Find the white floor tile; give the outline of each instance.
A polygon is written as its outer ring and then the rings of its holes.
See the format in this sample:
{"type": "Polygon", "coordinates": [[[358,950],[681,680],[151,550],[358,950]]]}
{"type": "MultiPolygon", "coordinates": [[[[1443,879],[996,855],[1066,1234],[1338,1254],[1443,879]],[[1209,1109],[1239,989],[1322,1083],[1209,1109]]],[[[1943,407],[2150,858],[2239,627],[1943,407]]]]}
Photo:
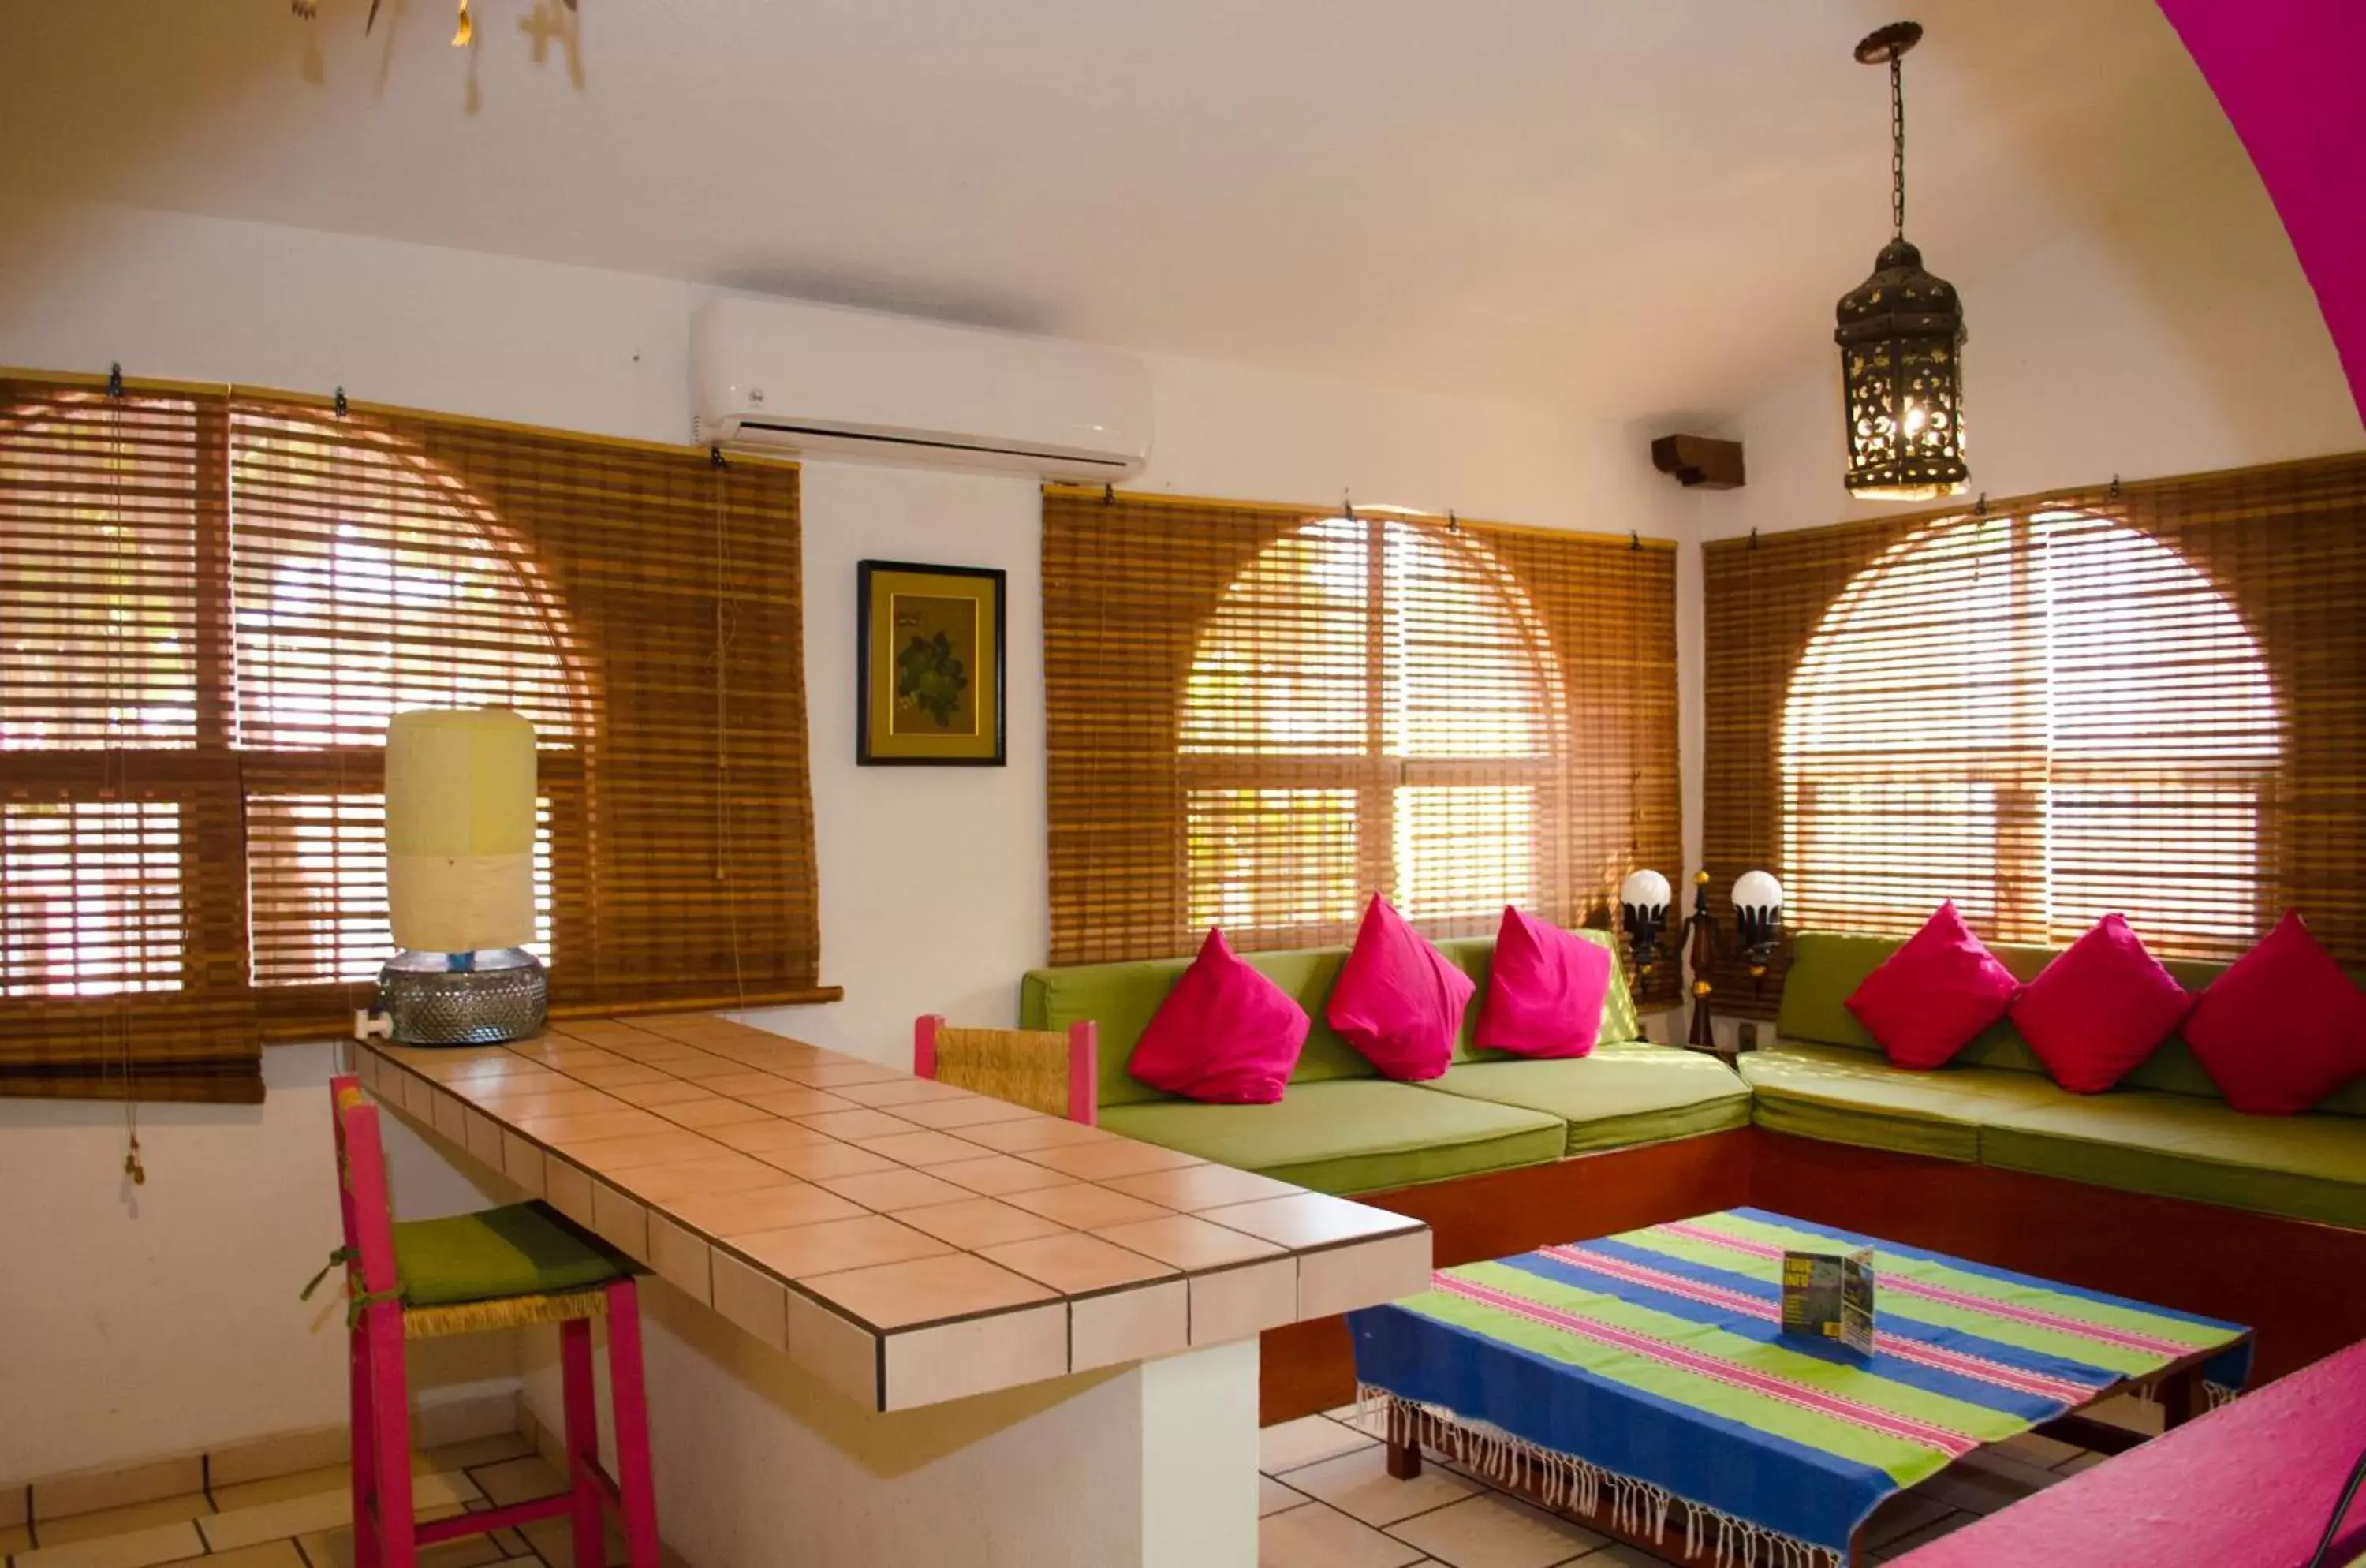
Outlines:
{"type": "Polygon", "coordinates": [[[2000,1450],[2022,1461],[2050,1469],[2085,1451],[2075,1445],[2031,1432],[2009,1438],[1997,1446],[2000,1450]]]}
{"type": "Polygon", "coordinates": [[[1425,1464],[1420,1476],[1406,1482],[1389,1477],[1385,1470],[1386,1450],[1373,1444],[1283,1474],[1279,1478],[1293,1488],[1310,1494],[1370,1525],[1381,1528],[1482,1491],[1478,1483],[1436,1465],[1425,1464]]]}
{"type": "Polygon", "coordinates": [[[1310,1500],[1307,1495],[1267,1476],[1259,1475],[1258,1512],[1260,1517],[1291,1507],[1303,1505],[1310,1500]]]}
{"type": "Polygon", "coordinates": [[[1891,1543],[1955,1512],[1954,1508],[1938,1499],[1910,1491],[1889,1497],[1865,1524],[1862,1543],[1867,1551],[1887,1547],[1891,1543]]]}
{"type": "Polygon", "coordinates": [[[2120,1394],[2090,1406],[2079,1413],[2094,1419],[2150,1436],[2158,1435],[2164,1430],[2164,1408],[2159,1403],[2142,1400],[2128,1394],[2120,1394]]]}
{"type": "Polygon", "coordinates": [[[1259,1521],[1259,1568],[1407,1568],[1422,1560],[1423,1552],[1320,1504],[1313,1504],[1268,1516],[1259,1521]]]}
{"type": "MultiPolygon", "coordinates": [[[[1997,1447],[1974,1450],[1957,1461],[1959,1466],[1979,1471],[1996,1477],[2006,1484],[2019,1488],[2025,1495],[2049,1486],[2059,1481],[2047,1463],[2040,1463],[1997,1447]]],[[[2058,1455],[2053,1463],[2068,1455],[2058,1455]]]]}
{"type": "Polygon", "coordinates": [[[1321,1416],[1313,1416],[1263,1428],[1259,1434],[1259,1471],[1271,1476],[1369,1445],[1373,1441],[1321,1416]]]}
{"type": "Polygon", "coordinates": [[[1403,1520],[1388,1528],[1390,1532],[1452,1568],[1549,1568],[1606,1544],[1607,1539],[1566,1518],[1557,1517],[1499,1493],[1488,1492],[1403,1520]]]}
{"type": "MultiPolygon", "coordinates": [[[[212,1551],[221,1552],[275,1539],[297,1537],[327,1531],[352,1523],[351,1493],[339,1489],[242,1507],[201,1518],[198,1523],[212,1551]]],[[[412,1507],[420,1515],[479,1500],[482,1495],[465,1474],[434,1472],[412,1476],[412,1507]]]]}
{"type": "Polygon", "coordinates": [[[1963,1512],[1953,1512],[1925,1527],[1898,1539],[1874,1553],[1876,1558],[1885,1561],[1895,1559],[1974,1521],[1976,1516],[1963,1512]]]}
{"type": "MultiPolygon", "coordinates": [[[[2008,1477],[1992,1469],[1960,1462],[1913,1487],[1914,1494],[1978,1516],[1992,1513],[2022,1498],[2035,1489],[2019,1476],[2008,1477]]],[[[2052,1482],[2061,1479],[2049,1472],[2035,1472],[2052,1482]]]]}
{"type": "Polygon", "coordinates": [[[199,1555],[206,1549],[194,1522],[184,1520],[21,1553],[12,1560],[17,1568],[146,1568],[152,1564],[199,1555]]]}

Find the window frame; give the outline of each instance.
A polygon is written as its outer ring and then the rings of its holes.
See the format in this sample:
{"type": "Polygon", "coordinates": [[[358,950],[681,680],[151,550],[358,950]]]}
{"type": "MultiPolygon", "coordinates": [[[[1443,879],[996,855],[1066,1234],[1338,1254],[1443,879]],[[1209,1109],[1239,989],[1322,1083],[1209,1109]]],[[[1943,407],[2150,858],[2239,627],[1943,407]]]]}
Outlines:
{"type": "MultiPolygon", "coordinates": [[[[2056,816],[2057,800],[2072,791],[2123,792],[2138,801],[2199,793],[2245,795],[2254,828],[2250,863],[2238,877],[2249,889],[2248,910],[2226,909],[2204,925],[2180,923],[2178,908],[2141,922],[2151,943],[2174,956],[2232,960],[2269,918],[2265,891],[2277,882],[2273,843],[2263,826],[2282,768],[2283,716],[2261,645],[2246,626],[2241,647],[2221,655],[2237,672],[2246,662],[2258,670],[2273,736],[2263,761],[2181,759],[2172,767],[2067,746],[2057,684],[2066,650],[2085,637],[2075,617],[2108,618],[2128,598],[2164,591],[2158,582],[2081,581],[2077,558],[2060,564],[2052,557],[2057,536],[2079,531],[2135,545],[2188,575],[2167,591],[2202,597],[2240,627],[2240,610],[2198,565],[2140,528],[2067,507],[2034,507],[2018,512],[1944,517],[1914,531],[1856,575],[1822,618],[1791,671],[1780,725],[1780,851],[1799,921],[1820,927],[1826,905],[1871,930],[1910,934],[1939,902],[1919,897],[1887,908],[1867,899],[1824,900],[1819,889],[1838,880],[1873,881],[1899,859],[1885,850],[1832,863],[1829,852],[1807,852],[1819,820],[1810,803],[1827,787],[1933,787],[1989,794],[1985,876],[1974,866],[1938,895],[1957,899],[1968,922],[1996,941],[2056,947],[2071,942],[2107,910],[2069,905],[2059,866],[2079,840],[2056,816]],[[1949,763],[1814,764],[1816,748],[1796,728],[1821,721],[1819,705],[1865,701],[1826,661],[1846,657],[1846,638],[1865,629],[1851,623],[1896,582],[1926,594],[1927,553],[1972,528],[1994,530],[2005,575],[2003,619],[1966,613],[1954,623],[1973,636],[1993,629],[1994,639],[1952,650],[1956,664],[2004,670],[1996,690],[2036,692],[2034,724],[1966,766],[1971,732],[1951,737],[1949,763]],[[2097,587],[2122,591],[2111,600],[2094,597],[2097,587]]],[[[2177,821],[2156,819],[2157,803],[2134,838],[2136,848],[2177,830],[2177,821]]],[[[1846,756],[1882,751],[1878,735],[1854,734],[1846,756]]],[[[1914,825],[1972,821],[1963,814],[1914,813],[1914,825]]],[[[2168,862],[2130,871],[2132,880],[2174,869],[2168,862]]],[[[2133,893],[2112,902],[2133,913],[2143,907],[2133,893]]],[[[1957,683],[1958,702],[1989,689],[1957,683]]]]}
{"type": "MultiPolygon", "coordinates": [[[[372,665],[399,707],[438,700],[415,689],[418,669],[455,668],[462,702],[490,681],[523,698],[559,692],[571,733],[537,757],[548,822],[553,1016],[837,1000],[839,988],[819,984],[818,903],[805,685],[798,468],[785,462],[713,463],[706,451],[594,437],[240,389],[18,373],[0,378],[0,437],[42,418],[65,426],[57,438],[28,442],[0,484],[11,564],[59,562],[56,593],[19,575],[17,603],[63,606],[23,640],[27,658],[0,671],[0,701],[73,729],[0,747],[0,803],[171,801],[180,814],[181,989],[36,995],[29,980],[0,999],[0,1095],[257,1101],[263,1041],[333,1038],[367,981],[287,982],[257,971],[266,943],[254,927],[265,842],[292,856],[293,833],[256,838],[250,811],[271,797],[383,795],[383,744],[260,745],[232,700],[255,651],[239,619],[279,567],[240,583],[241,525],[287,529],[283,558],[297,567],[336,557],[343,503],[378,521],[391,572],[415,536],[427,578],[462,585],[446,600],[460,629],[372,665]],[[163,702],[195,706],[167,744],[118,743],[73,702],[81,671],[115,660],[84,604],[152,592],[155,549],[121,588],[84,536],[110,513],[131,537],[186,542],[187,560],[153,591],[189,611],[175,626],[195,671],[163,702]],[[242,411],[335,434],[322,448],[245,485],[232,460],[242,411]],[[373,505],[367,474],[339,467],[369,442],[387,465],[415,465],[373,505]],[[106,409],[131,411],[119,461],[104,436],[106,409]],[[508,630],[528,613],[563,630],[522,637],[508,630]],[[479,547],[500,578],[467,587],[479,547]],[[678,692],[704,682],[714,699],[684,706],[678,692]],[[109,490],[118,470],[146,488],[109,490]]],[[[299,630],[334,669],[336,639],[400,626],[399,610],[299,630]]],[[[323,688],[323,713],[350,709],[354,692],[323,688]]],[[[300,878],[281,878],[287,909],[301,908],[300,878]]],[[[156,635],[137,615],[123,636],[156,635]]]]}
{"type": "Polygon", "coordinates": [[[1201,912],[1221,900],[1204,899],[1199,860],[1191,852],[1189,825],[1195,796],[1221,791],[1325,791],[1354,794],[1354,884],[1347,907],[1327,919],[1226,930],[1241,942],[1271,949],[1313,945],[1359,918],[1364,898],[1378,888],[1413,921],[1436,934],[1473,935],[1494,930],[1504,903],[1523,900],[1493,896],[1483,914],[1436,913],[1410,907],[1401,874],[1408,846],[1400,841],[1400,797],[1410,789],[1504,782],[1503,774],[1523,775],[1536,793],[1524,841],[1532,895],[1549,874],[1538,838],[1559,809],[1566,723],[1551,649],[1517,588],[1479,543],[1457,529],[1431,528],[1378,508],[1359,513],[1310,515],[1258,549],[1215,600],[1195,649],[1177,714],[1177,772],[1187,827],[1176,867],[1195,924],[1222,922],[1201,912]],[[1232,746],[1197,745],[1187,739],[1194,713],[1191,690],[1229,601],[1277,548],[1341,523],[1361,527],[1361,541],[1338,541],[1363,557],[1361,746],[1355,751],[1285,750],[1260,738],[1232,746]],[[1531,752],[1419,755],[1391,746],[1391,638],[1406,596],[1391,591],[1392,529],[1453,554],[1534,658],[1536,697],[1527,717],[1541,733],[1531,752]]]}

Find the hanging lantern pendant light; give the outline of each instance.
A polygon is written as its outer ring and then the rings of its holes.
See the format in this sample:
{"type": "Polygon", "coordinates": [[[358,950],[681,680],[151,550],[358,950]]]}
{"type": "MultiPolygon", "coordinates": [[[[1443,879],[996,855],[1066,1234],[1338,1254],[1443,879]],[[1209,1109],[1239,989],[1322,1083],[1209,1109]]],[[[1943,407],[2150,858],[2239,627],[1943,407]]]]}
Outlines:
{"type": "Polygon", "coordinates": [[[1920,251],[1904,238],[1904,129],[1901,60],[1923,34],[1916,22],[1901,21],[1878,29],[1855,46],[1860,62],[1887,65],[1890,76],[1893,137],[1893,239],[1878,254],[1873,275],[1838,302],[1835,339],[1841,350],[1850,460],[1845,483],[1852,495],[1871,499],[1923,500],[1960,493],[1967,488],[1962,418],[1961,350],[1966,335],[1961,300],[1954,286],[1923,269],[1920,251]]]}

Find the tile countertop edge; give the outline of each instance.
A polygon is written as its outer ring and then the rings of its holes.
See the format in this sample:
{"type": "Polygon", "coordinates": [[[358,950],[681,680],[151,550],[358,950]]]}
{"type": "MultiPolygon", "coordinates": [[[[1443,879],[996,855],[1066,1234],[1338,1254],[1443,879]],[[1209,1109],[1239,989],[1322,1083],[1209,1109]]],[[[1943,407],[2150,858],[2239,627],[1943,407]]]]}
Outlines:
{"type": "MultiPolygon", "coordinates": [[[[1236,1205],[1245,1216],[1234,1234],[1263,1239],[1270,1253],[1092,1289],[1052,1290],[1047,1297],[878,1327],[677,1214],[665,1203],[635,1197],[623,1172],[601,1169],[526,1130],[494,1104],[454,1091],[446,1082],[486,1084],[515,1074],[566,1074],[551,1058],[603,1048],[569,1035],[564,1023],[519,1052],[466,1047],[452,1052],[451,1070],[433,1078],[417,1069],[422,1049],[360,1041],[344,1043],[354,1071],[374,1096],[445,1150],[503,1177],[618,1247],[652,1273],[678,1282],[686,1272],[683,1246],[731,1263],[772,1289],[787,1314],[762,1313],[760,1330],[692,1289],[686,1293],[816,1374],[854,1402],[882,1412],[905,1409],[1249,1337],[1261,1331],[1395,1300],[1428,1286],[1432,1237],[1425,1223],[1342,1200],[1302,1192],[1236,1205]],[[1310,1213],[1345,1227],[1341,1234],[1278,1240],[1261,1219],[1276,1204],[1310,1213]],[[659,1238],[669,1251],[660,1268],[659,1238]]],[[[704,1015],[670,1015],[631,1023],[672,1050],[730,1043],[723,1055],[749,1067],[776,1053],[781,1065],[810,1061],[817,1048],[761,1032],[723,1034],[743,1027],[704,1015]],[[645,1028],[669,1022],[691,1035],[645,1028]]],[[[587,1080],[536,1077],[554,1091],[595,1088],[587,1080]]],[[[1198,1213],[1203,1223],[1224,1224],[1213,1209],[1198,1213]]]]}

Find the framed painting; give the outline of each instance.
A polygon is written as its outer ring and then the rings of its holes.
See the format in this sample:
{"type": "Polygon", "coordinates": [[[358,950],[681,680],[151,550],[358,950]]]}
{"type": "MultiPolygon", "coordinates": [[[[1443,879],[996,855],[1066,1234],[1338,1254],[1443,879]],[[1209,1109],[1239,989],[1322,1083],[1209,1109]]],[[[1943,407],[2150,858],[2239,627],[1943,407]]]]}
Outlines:
{"type": "Polygon", "coordinates": [[[858,564],[858,763],[864,765],[1005,766],[1005,573],[1001,570],[865,560],[858,564]]]}

